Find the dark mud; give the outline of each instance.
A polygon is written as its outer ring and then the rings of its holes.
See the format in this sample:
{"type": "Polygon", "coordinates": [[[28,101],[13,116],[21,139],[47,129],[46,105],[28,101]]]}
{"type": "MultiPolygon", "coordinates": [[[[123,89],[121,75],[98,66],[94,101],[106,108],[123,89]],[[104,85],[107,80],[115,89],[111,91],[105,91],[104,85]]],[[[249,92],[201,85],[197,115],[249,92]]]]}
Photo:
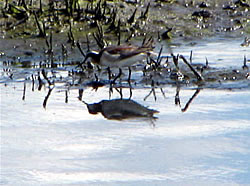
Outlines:
{"type": "Polygon", "coordinates": [[[250,34],[249,11],[249,0],[243,0],[227,1],[223,0],[209,1],[204,1],[198,0],[194,1],[184,0],[174,0],[172,1],[95,1],[91,2],[85,1],[50,1],[42,1],[42,5],[37,1],[11,1],[1,2],[2,10],[0,19],[1,33],[5,38],[12,37],[33,37],[37,36],[44,37],[51,32],[56,33],[62,33],[69,34],[69,39],[79,39],[83,37],[88,33],[92,33],[98,24],[102,26],[107,38],[111,37],[121,37],[125,39],[132,37],[148,34],[155,36],[159,34],[159,38],[166,39],[179,37],[188,38],[207,36],[211,36],[220,33],[231,32],[238,36],[250,34]],[[71,37],[70,29],[72,29],[75,38],[71,37]]]}

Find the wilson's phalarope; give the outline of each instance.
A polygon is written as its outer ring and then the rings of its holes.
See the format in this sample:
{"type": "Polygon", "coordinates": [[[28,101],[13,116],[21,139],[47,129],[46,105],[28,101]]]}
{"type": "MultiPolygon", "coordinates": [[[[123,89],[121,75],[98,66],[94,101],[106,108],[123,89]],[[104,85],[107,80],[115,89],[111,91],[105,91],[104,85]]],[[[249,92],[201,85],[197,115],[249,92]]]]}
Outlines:
{"type": "Polygon", "coordinates": [[[93,63],[102,66],[111,67],[109,68],[116,67],[129,67],[134,64],[141,61],[146,57],[151,54],[149,53],[152,51],[152,47],[144,46],[144,45],[140,47],[129,45],[123,45],[119,46],[110,46],[103,49],[99,52],[92,51],[88,53],[87,54],[83,62],[83,63],[89,58],[91,58],[93,63]]]}
{"type": "MultiPolygon", "coordinates": [[[[128,67],[130,71],[130,66],[139,62],[140,62],[152,53],[152,48],[153,50],[152,44],[153,40],[149,39],[146,43],[141,46],[125,45],[113,46],[109,46],[105,48],[98,52],[94,51],[92,51],[86,54],[85,58],[81,65],[86,62],[88,58],[91,58],[91,61],[95,64],[111,68],[115,68],[128,67]]],[[[130,75],[129,78],[130,80],[130,75]]]]}

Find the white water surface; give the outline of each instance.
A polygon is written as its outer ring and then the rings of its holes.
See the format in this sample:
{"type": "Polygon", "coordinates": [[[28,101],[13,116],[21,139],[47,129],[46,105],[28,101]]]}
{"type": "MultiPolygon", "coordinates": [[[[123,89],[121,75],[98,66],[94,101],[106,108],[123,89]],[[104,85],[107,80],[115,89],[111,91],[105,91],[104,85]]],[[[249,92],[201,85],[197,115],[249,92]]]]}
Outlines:
{"type": "MultiPolygon", "coordinates": [[[[132,98],[141,104],[160,111],[153,126],[150,121],[144,120],[115,121],[105,119],[101,114],[91,115],[84,104],[78,100],[78,90],[70,90],[68,103],[64,103],[66,93],[53,90],[45,110],[41,105],[48,90],[37,91],[31,92],[31,85],[26,87],[27,91],[25,101],[22,100],[23,88],[20,84],[13,83],[6,86],[1,85],[1,184],[6,185],[134,185],[192,185],[198,183],[202,185],[227,185],[246,184],[250,183],[249,175],[250,171],[250,115],[250,97],[249,90],[226,91],[222,90],[202,90],[194,100],[186,112],[181,112],[181,108],[174,104],[175,88],[169,87],[164,88],[166,99],[162,95],[160,91],[156,89],[157,101],[151,96],[144,102],[143,98],[151,89],[134,90],[132,98]]],[[[83,94],[85,101],[92,103],[107,99],[109,93],[107,88],[101,88],[96,92],[86,88],[83,94]]],[[[185,104],[193,94],[195,90],[185,89],[180,91],[181,106],[185,104]]],[[[111,98],[118,98],[119,94],[114,94],[111,98]]],[[[124,90],[124,96],[128,95],[128,90],[124,90]]]]}

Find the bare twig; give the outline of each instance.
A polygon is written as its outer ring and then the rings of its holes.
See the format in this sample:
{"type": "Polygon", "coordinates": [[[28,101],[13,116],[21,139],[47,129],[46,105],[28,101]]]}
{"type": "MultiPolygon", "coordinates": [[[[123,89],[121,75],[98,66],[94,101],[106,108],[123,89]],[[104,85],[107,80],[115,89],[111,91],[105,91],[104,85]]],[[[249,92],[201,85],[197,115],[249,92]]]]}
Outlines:
{"type": "Polygon", "coordinates": [[[198,81],[203,81],[203,79],[201,75],[194,69],[190,63],[188,63],[188,62],[185,58],[184,56],[180,55],[180,57],[187,66],[188,64],[188,66],[194,74],[196,77],[198,81]]]}
{"type": "Polygon", "coordinates": [[[84,58],[86,56],[84,52],[82,51],[79,41],[77,41],[76,45],[80,52],[83,56],[84,58]]]}

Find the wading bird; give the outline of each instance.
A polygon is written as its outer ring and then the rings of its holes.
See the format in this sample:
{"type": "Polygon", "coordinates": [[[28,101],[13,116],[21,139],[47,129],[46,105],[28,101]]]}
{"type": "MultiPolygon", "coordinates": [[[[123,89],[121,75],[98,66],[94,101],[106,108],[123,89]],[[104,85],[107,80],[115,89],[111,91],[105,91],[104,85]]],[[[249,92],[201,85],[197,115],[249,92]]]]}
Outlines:
{"type": "Polygon", "coordinates": [[[153,48],[152,46],[153,40],[151,37],[146,43],[141,46],[126,45],[110,46],[107,47],[98,52],[94,51],[87,53],[84,60],[81,64],[81,65],[85,63],[89,57],[90,59],[91,57],[91,61],[95,64],[102,66],[108,67],[108,69],[111,68],[119,68],[120,70],[118,76],[114,79],[113,83],[121,74],[121,67],[128,67],[129,69],[129,76],[128,80],[130,80],[131,75],[131,71],[130,67],[135,64],[140,62],[152,53],[153,48]]]}

